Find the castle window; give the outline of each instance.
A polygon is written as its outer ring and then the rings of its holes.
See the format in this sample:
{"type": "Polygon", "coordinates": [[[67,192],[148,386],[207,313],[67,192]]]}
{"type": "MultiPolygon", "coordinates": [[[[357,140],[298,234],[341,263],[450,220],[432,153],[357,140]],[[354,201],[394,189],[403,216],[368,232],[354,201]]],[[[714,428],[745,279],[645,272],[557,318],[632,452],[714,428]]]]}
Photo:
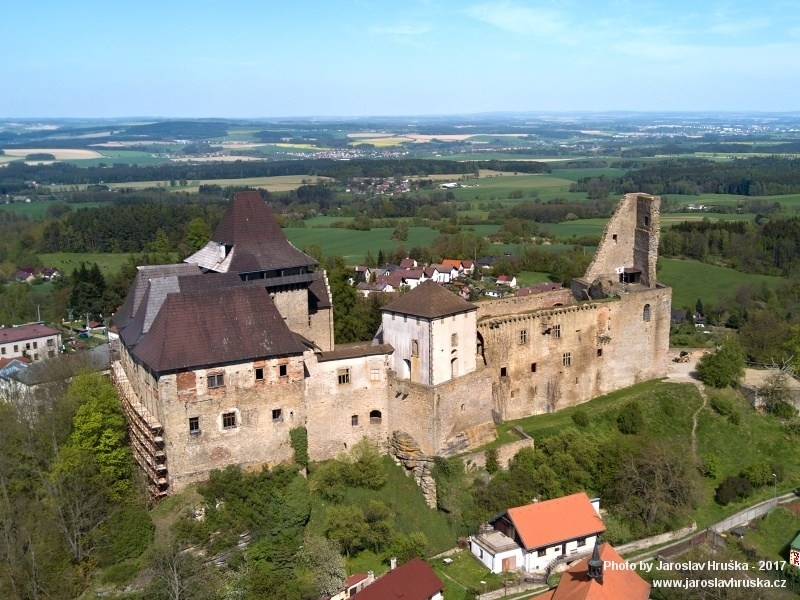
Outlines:
{"type": "Polygon", "coordinates": [[[38,342],[36,341],[33,342],[33,347],[34,349],[38,349],[38,342]]]}
{"type": "Polygon", "coordinates": [[[500,372],[500,376],[502,377],[506,377],[507,375],[507,367],[501,367],[500,372]]]}
{"type": "Polygon", "coordinates": [[[282,365],[279,365],[279,376],[282,377],[286,377],[288,373],[288,365],[284,364],[280,364],[282,365]]]}
{"type": "Polygon", "coordinates": [[[577,541],[577,546],[580,547],[587,545],[586,544],[586,538],[579,538],[577,541]]]}
{"type": "Polygon", "coordinates": [[[534,362],[532,363],[531,364],[531,372],[534,373],[537,371],[537,364],[538,363],[534,362]]]}
{"type": "Polygon", "coordinates": [[[649,227],[649,218],[648,216],[644,216],[644,223],[645,227],[649,227]]]}
{"type": "Polygon", "coordinates": [[[524,345],[522,344],[526,344],[527,340],[527,331],[526,329],[522,329],[519,333],[519,344],[524,345]]]}
{"type": "Polygon", "coordinates": [[[18,352],[19,351],[19,347],[18,345],[14,345],[14,352],[18,352]]]}
{"type": "Polygon", "coordinates": [[[226,412],[228,413],[223,413],[222,418],[222,424],[224,429],[231,429],[237,427],[237,423],[236,412],[226,412]]]}
{"type": "Polygon", "coordinates": [[[571,352],[567,352],[563,354],[563,358],[562,362],[564,367],[568,367],[571,366],[571,352]]]}
{"type": "Polygon", "coordinates": [[[273,409],[272,412],[272,421],[275,422],[283,422],[282,409],[278,408],[279,409],[273,409]]]}
{"type": "Polygon", "coordinates": [[[643,321],[646,322],[650,322],[651,314],[650,304],[645,304],[643,308],[643,321]]]}
{"type": "Polygon", "coordinates": [[[411,348],[411,355],[414,356],[418,356],[419,354],[418,344],[418,340],[414,339],[412,339],[411,348]]]}
{"type": "Polygon", "coordinates": [[[377,367],[372,367],[370,370],[370,380],[373,381],[380,381],[381,379],[381,369],[377,367]]]}
{"type": "Polygon", "coordinates": [[[382,415],[381,411],[377,410],[372,410],[369,415],[370,417],[370,424],[381,424],[382,420],[382,415]]]}
{"type": "Polygon", "coordinates": [[[208,384],[208,388],[215,388],[224,387],[224,376],[223,372],[218,374],[214,374],[208,375],[207,380],[208,384]]]}
{"type": "Polygon", "coordinates": [[[612,237],[612,239],[615,243],[617,240],[617,234],[613,234],[612,237]]]}
{"type": "Polygon", "coordinates": [[[358,426],[358,420],[359,422],[358,415],[352,415],[351,418],[351,426],[356,427],[358,426]]]}
{"type": "Polygon", "coordinates": [[[539,558],[540,557],[544,557],[546,554],[546,549],[540,549],[537,554],[539,558]]]}
{"type": "Polygon", "coordinates": [[[603,355],[603,350],[602,348],[598,348],[597,351],[597,357],[602,357],[603,355]]]}
{"type": "Polygon", "coordinates": [[[555,338],[561,338],[562,330],[561,331],[561,326],[562,325],[558,324],[552,326],[552,336],[555,338]]]}
{"type": "Polygon", "coordinates": [[[5,355],[6,353],[6,348],[4,345],[0,351],[1,354],[5,355]]]}
{"type": "Polygon", "coordinates": [[[350,368],[343,368],[337,370],[338,385],[350,384],[350,368]]]}
{"type": "Polygon", "coordinates": [[[451,347],[453,348],[457,347],[458,343],[458,335],[457,333],[453,333],[452,335],[451,333],[451,347]]]}
{"type": "Polygon", "coordinates": [[[255,369],[255,380],[259,381],[264,380],[264,369],[261,367],[259,367],[255,369]]]}
{"type": "Polygon", "coordinates": [[[199,417],[190,417],[188,422],[189,428],[189,434],[200,434],[200,428],[199,417]]]}

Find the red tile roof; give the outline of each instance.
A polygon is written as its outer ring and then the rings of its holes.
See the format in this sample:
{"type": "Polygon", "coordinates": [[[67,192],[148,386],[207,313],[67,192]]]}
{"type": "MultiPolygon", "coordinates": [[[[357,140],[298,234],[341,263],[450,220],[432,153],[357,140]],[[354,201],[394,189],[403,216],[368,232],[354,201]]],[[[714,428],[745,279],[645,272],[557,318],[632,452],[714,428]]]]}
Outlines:
{"type": "Polygon", "coordinates": [[[386,305],[380,310],[384,311],[423,317],[431,319],[477,310],[476,306],[468,302],[432,281],[429,280],[418,285],[414,289],[386,305]]]}
{"type": "Polygon", "coordinates": [[[513,524],[526,550],[546,547],[561,542],[589,536],[605,531],[605,526],[584,491],[571,495],[509,509],[506,513],[513,524]]]}
{"type": "Polygon", "coordinates": [[[358,600],[427,600],[436,594],[444,591],[444,585],[430,566],[418,558],[414,558],[377,579],[357,594],[358,600]]]}
{"type": "Polygon", "coordinates": [[[634,571],[626,569],[613,569],[609,566],[612,562],[623,566],[626,562],[609,543],[604,543],[598,547],[600,557],[604,565],[602,579],[598,580],[588,577],[588,558],[580,560],[563,574],[557,587],[551,596],[552,600],[648,600],[651,586],[634,571]]]}

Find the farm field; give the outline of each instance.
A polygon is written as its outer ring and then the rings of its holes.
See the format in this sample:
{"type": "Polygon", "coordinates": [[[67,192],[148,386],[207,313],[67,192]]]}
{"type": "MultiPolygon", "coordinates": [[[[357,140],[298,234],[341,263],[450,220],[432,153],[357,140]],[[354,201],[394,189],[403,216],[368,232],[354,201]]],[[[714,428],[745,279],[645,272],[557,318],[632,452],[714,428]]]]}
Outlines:
{"type": "Polygon", "coordinates": [[[285,228],[284,231],[290,241],[297,247],[301,249],[305,246],[316,243],[321,247],[323,255],[327,256],[336,255],[342,256],[347,264],[352,265],[363,264],[365,254],[370,251],[375,257],[380,249],[387,251],[392,249],[401,244],[408,248],[430,244],[440,232],[427,227],[410,227],[408,238],[405,242],[400,242],[390,239],[394,228],[373,228],[368,231],[358,231],[341,228],[307,228],[285,228]]]}
{"type": "Polygon", "coordinates": [[[171,191],[188,192],[197,192],[200,185],[218,185],[222,187],[233,186],[247,186],[260,189],[265,189],[271,192],[281,192],[293,190],[305,184],[325,181],[329,179],[324,177],[313,177],[305,175],[290,175],[286,176],[261,177],[234,179],[193,180],[184,186],[171,186],[169,181],[152,181],[109,184],[110,189],[143,189],[157,187],[165,188],[171,191]]]}
{"type": "Polygon", "coordinates": [[[674,309],[693,307],[699,297],[705,306],[718,305],[724,298],[733,296],[741,285],[748,284],[759,286],[765,284],[774,289],[783,283],[785,279],[775,276],[749,274],[740,272],[727,268],[694,261],[661,257],[658,262],[658,281],[674,288],[672,303],[674,309]]]}
{"type": "MultiPolygon", "coordinates": [[[[0,204],[0,212],[4,211],[13,214],[24,215],[32,219],[43,219],[46,215],[47,209],[56,204],[61,204],[59,201],[42,200],[40,201],[33,201],[29,203],[21,202],[6,204],[0,204]]],[[[84,203],[77,203],[67,204],[74,210],[78,210],[82,208],[93,208],[103,206],[105,203],[93,202],[88,202],[84,203]]]]}

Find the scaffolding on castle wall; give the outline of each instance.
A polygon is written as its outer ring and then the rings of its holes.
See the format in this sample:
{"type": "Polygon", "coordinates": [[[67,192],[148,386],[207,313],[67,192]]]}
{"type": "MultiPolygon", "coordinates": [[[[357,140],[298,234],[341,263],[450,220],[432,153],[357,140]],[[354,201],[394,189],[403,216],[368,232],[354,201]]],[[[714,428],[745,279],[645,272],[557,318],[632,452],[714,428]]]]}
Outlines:
{"type": "Polygon", "coordinates": [[[164,448],[163,428],[161,424],[147,409],[139,400],[130,383],[120,362],[116,359],[112,364],[111,372],[113,381],[119,392],[128,425],[130,443],[136,462],[148,478],[148,488],[152,498],[159,499],[167,495],[169,485],[167,463],[164,448]]]}

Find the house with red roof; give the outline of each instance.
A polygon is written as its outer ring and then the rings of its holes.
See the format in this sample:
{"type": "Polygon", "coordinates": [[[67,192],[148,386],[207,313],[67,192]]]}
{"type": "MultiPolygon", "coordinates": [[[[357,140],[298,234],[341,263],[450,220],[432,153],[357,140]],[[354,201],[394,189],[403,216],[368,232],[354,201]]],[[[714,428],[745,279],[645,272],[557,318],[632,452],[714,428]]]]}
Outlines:
{"type": "Polygon", "coordinates": [[[366,573],[359,573],[351,575],[345,580],[344,589],[332,596],[325,596],[323,600],[348,600],[369,585],[375,581],[374,572],[370,571],[366,573]]]}
{"type": "Polygon", "coordinates": [[[522,569],[529,572],[548,570],[560,562],[579,558],[583,554],[588,554],[605,527],[599,515],[599,499],[590,500],[584,491],[571,495],[509,509],[489,521],[489,526],[470,538],[470,548],[472,553],[494,573],[522,569]]]}
{"type": "Polygon", "coordinates": [[[591,558],[581,559],[563,573],[558,585],[555,589],[537,597],[542,600],[649,600],[651,585],[636,573],[609,543],[603,543],[595,546],[591,558]]]}
{"type": "Polygon", "coordinates": [[[501,275],[497,277],[496,282],[497,285],[501,285],[513,287],[517,287],[517,281],[515,276],[501,275]]]}
{"type": "Polygon", "coordinates": [[[392,599],[405,600],[443,600],[444,585],[430,566],[419,558],[414,558],[377,579],[358,593],[356,597],[360,600],[388,600],[392,599]]]}

